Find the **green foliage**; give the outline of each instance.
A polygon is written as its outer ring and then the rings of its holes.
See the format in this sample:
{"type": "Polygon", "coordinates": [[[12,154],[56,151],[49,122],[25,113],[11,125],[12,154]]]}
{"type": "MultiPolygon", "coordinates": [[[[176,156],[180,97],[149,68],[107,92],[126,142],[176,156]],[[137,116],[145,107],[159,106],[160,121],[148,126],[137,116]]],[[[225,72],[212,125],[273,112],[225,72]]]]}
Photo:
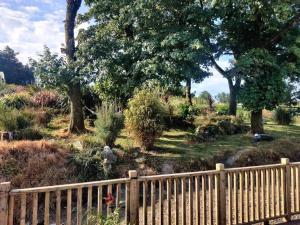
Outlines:
{"type": "Polygon", "coordinates": [[[150,150],[153,146],[155,139],[161,135],[164,127],[163,123],[164,109],[160,100],[147,89],[143,89],[137,92],[136,92],[133,98],[129,100],[128,107],[124,112],[125,118],[125,123],[126,129],[136,142],[140,146],[142,150],[150,150]]]}
{"type": "Polygon", "coordinates": [[[218,115],[228,115],[229,111],[229,107],[228,103],[219,103],[215,105],[215,111],[216,111],[218,115]]]}
{"type": "Polygon", "coordinates": [[[54,91],[44,90],[42,90],[33,95],[30,100],[31,104],[36,107],[58,107],[60,101],[60,97],[58,93],[54,91]]]}
{"type": "Polygon", "coordinates": [[[112,105],[104,105],[100,110],[97,116],[98,117],[96,121],[95,120],[96,133],[96,137],[98,137],[104,145],[113,146],[116,139],[124,125],[124,118],[121,112],[116,112],[116,111],[112,105]]]}
{"type": "Polygon", "coordinates": [[[220,93],[215,96],[216,100],[220,103],[224,103],[227,104],[229,103],[230,95],[228,93],[222,92],[220,93]]]}
{"type": "Polygon", "coordinates": [[[7,108],[7,107],[0,103],[0,130],[5,131],[13,131],[17,129],[17,122],[15,114],[12,109],[7,108]]]}
{"type": "Polygon", "coordinates": [[[16,93],[7,95],[4,97],[0,99],[1,103],[2,101],[4,105],[10,108],[17,109],[19,110],[29,105],[29,95],[27,93],[21,92],[20,93],[16,93]]]}
{"type": "Polygon", "coordinates": [[[6,46],[3,50],[0,50],[0,71],[5,73],[5,77],[6,83],[9,84],[13,84],[24,85],[34,83],[34,75],[33,77],[32,69],[26,65],[24,65],[19,61],[17,57],[18,53],[17,53],[12,49],[10,47],[6,46]]]}
{"type": "Polygon", "coordinates": [[[242,56],[238,61],[238,68],[241,74],[245,81],[240,91],[239,96],[241,102],[245,108],[249,110],[256,111],[263,109],[271,110],[273,109],[284,100],[285,95],[287,86],[284,80],[285,75],[281,73],[280,67],[278,65],[275,57],[273,57],[269,51],[262,49],[253,49],[247,53],[242,56]]]}
{"type": "Polygon", "coordinates": [[[88,217],[87,225],[119,225],[121,224],[120,217],[120,211],[119,209],[115,209],[111,214],[107,215],[107,217],[104,217],[100,215],[99,216],[97,212],[91,213],[88,217]]]}
{"type": "Polygon", "coordinates": [[[90,181],[99,180],[104,177],[104,172],[102,164],[103,160],[101,156],[101,151],[103,151],[99,148],[90,148],[81,151],[75,150],[70,159],[70,165],[74,166],[75,168],[75,174],[77,174],[77,176],[78,180],[83,182],[90,181]]]}
{"type": "Polygon", "coordinates": [[[293,122],[294,112],[290,109],[285,108],[281,107],[277,107],[273,113],[273,117],[274,121],[278,123],[280,125],[289,125],[293,122]]]}
{"type": "Polygon", "coordinates": [[[15,139],[18,140],[30,140],[32,141],[39,140],[43,139],[43,135],[38,128],[34,128],[28,127],[30,128],[26,128],[18,130],[15,135],[15,139]]]}

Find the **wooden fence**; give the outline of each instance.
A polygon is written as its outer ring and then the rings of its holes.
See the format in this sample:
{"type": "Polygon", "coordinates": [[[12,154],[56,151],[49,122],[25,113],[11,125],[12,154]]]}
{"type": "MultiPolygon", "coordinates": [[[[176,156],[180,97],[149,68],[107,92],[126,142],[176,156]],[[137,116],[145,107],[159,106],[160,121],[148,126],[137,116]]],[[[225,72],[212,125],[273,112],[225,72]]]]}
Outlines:
{"type": "Polygon", "coordinates": [[[52,224],[80,225],[88,223],[89,215],[95,214],[105,216],[109,215],[118,209],[122,224],[135,224],[152,225],[157,224],[204,225],[247,224],[262,222],[282,217],[289,220],[293,214],[300,214],[300,200],[299,196],[300,176],[300,163],[289,163],[289,159],[281,159],[281,164],[239,168],[224,169],[223,163],[215,165],[217,170],[152,176],[138,176],[136,171],[129,171],[129,178],[53,186],[22,189],[10,189],[10,183],[0,183],[0,225],[30,224],[35,225],[43,224],[47,225],[52,224]]]}

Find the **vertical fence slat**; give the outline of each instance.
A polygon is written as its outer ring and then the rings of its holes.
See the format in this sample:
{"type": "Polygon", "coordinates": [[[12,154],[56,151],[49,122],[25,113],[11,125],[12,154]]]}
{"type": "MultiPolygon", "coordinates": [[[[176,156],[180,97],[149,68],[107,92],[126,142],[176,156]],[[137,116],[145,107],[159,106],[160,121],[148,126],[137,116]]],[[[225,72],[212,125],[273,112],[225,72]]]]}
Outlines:
{"type": "Polygon", "coordinates": [[[271,169],[271,197],[272,203],[271,216],[274,217],[275,215],[275,176],[274,169],[271,169]]]}
{"type": "Polygon", "coordinates": [[[193,179],[191,176],[189,179],[189,225],[193,225],[193,187],[192,182],[193,184],[193,179]]]}
{"type": "Polygon", "coordinates": [[[88,216],[90,216],[92,208],[92,186],[89,186],[88,189],[88,195],[87,206],[87,210],[88,216]]]}
{"type": "Polygon", "coordinates": [[[228,182],[228,224],[231,225],[232,225],[232,189],[231,191],[232,187],[232,184],[231,173],[228,173],[227,177],[228,179],[227,184],[228,182]]]}
{"type": "Polygon", "coordinates": [[[178,225],[179,224],[179,220],[178,205],[179,204],[178,197],[178,180],[176,177],[174,180],[174,196],[175,212],[174,218],[175,222],[175,225],[178,225]]]}
{"type": "Polygon", "coordinates": [[[61,224],[61,191],[56,191],[56,224],[61,224]]]}
{"type": "MultiPolygon", "coordinates": [[[[130,172],[129,170],[130,186],[130,224],[133,225],[138,224],[139,222],[139,183],[137,179],[138,175],[136,170],[131,170],[130,172]]],[[[108,188],[111,193],[112,195],[112,188],[108,188]]],[[[109,186],[111,186],[110,184],[109,186]]]]}
{"type": "Polygon", "coordinates": [[[203,175],[202,178],[202,225],[206,225],[207,220],[206,205],[206,176],[203,175]]]}
{"type": "Polygon", "coordinates": [[[159,224],[162,225],[163,225],[164,214],[163,216],[164,209],[162,208],[164,208],[163,203],[164,203],[163,196],[163,180],[159,180],[159,224]]]}
{"type": "Polygon", "coordinates": [[[266,205],[266,217],[269,218],[271,217],[270,206],[270,171],[268,168],[266,171],[266,194],[267,198],[266,205]]]}
{"type": "Polygon", "coordinates": [[[171,191],[171,187],[172,181],[171,179],[167,179],[167,224],[170,225],[171,225],[171,193],[172,195],[171,191]]]}
{"type": "Polygon", "coordinates": [[[279,185],[280,179],[279,174],[279,170],[280,169],[276,168],[276,216],[279,216],[280,214],[280,197],[279,199],[280,193],[280,183],[279,185]]]}
{"type": "Polygon", "coordinates": [[[129,224],[130,220],[130,183],[126,183],[125,187],[126,191],[125,200],[125,224],[129,224]]]}
{"type": "Polygon", "coordinates": [[[291,180],[290,179],[290,170],[289,159],[285,158],[282,158],[281,160],[281,164],[285,166],[284,177],[285,184],[284,188],[285,196],[285,213],[287,214],[286,218],[288,222],[289,221],[291,216],[291,204],[290,185],[291,180]]]}
{"type": "Polygon", "coordinates": [[[155,225],[155,181],[151,181],[151,225],[155,225]]]}
{"type": "Polygon", "coordinates": [[[97,201],[97,210],[98,216],[102,216],[103,208],[103,204],[102,202],[103,198],[102,200],[103,196],[103,189],[101,185],[99,186],[98,186],[97,201]]]}
{"type": "Polygon", "coordinates": [[[38,214],[38,193],[33,193],[32,206],[32,225],[37,225],[38,223],[37,212],[38,214]]]}
{"type": "Polygon", "coordinates": [[[243,223],[244,219],[244,199],[243,201],[244,189],[243,182],[244,178],[244,174],[245,173],[241,172],[239,174],[239,212],[240,222],[243,223]]]}
{"type": "Polygon", "coordinates": [[[22,193],[21,196],[21,205],[20,220],[20,225],[25,225],[26,223],[26,197],[27,199],[26,193],[22,193]]]}
{"type": "Polygon", "coordinates": [[[77,225],[81,225],[82,221],[82,188],[78,188],[77,191],[77,225]]]}
{"type": "Polygon", "coordinates": [[[245,173],[245,221],[246,223],[249,222],[249,187],[248,189],[249,185],[248,187],[249,183],[249,176],[247,170],[245,173]]]}
{"type": "Polygon", "coordinates": [[[195,196],[196,194],[195,198],[196,202],[195,207],[196,207],[195,211],[196,210],[195,214],[196,222],[195,220],[196,225],[200,225],[200,198],[199,191],[200,193],[199,187],[200,183],[199,176],[198,176],[196,177],[195,178],[195,196]]]}
{"type": "Polygon", "coordinates": [[[252,171],[250,171],[250,183],[251,193],[250,191],[251,197],[251,206],[250,221],[254,221],[255,217],[254,205],[255,199],[254,181],[254,172],[252,171]]]}
{"type": "Polygon", "coordinates": [[[261,170],[261,209],[262,207],[261,212],[261,218],[263,218],[264,220],[265,216],[265,170],[261,170]]]}
{"type": "Polygon", "coordinates": [[[300,209],[299,200],[299,190],[300,192],[299,187],[299,167],[297,166],[295,167],[296,171],[296,194],[295,198],[296,202],[296,210],[298,213],[300,209]]]}
{"type": "Polygon", "coordinates": [[[255,173],[256,179],[256,219],[259,220],[261,215],[260,214],[261,209],[260,208],[260,204],[261,206],[260,201],[260,171],[258,170],[255,171],[256,175],[255,173]]]}
{"type": "Polygon", "coordinates": [[[147,225],[147,197],[148,183],[149,182],[145,181],[143,183],[143,221],[144,225],[147,225]]]}
{"type": "Polygon", "coordinates": [[[8,221],[9,207],[8,202],[9,204],[9,193],[11,185],[11,183],[9,182],[3,182],[5,183],[0,183],[0,225],[7,225],[8,221]]]}
{"type": "Polygon", "coordinates": [[[120,183],[116,185],[116,202],[115,205],[116,203],[116,208],[119,208],[120,207],[121,195],[121,184],[120,183]]]}
{"type": "Polygon", "coordinates": [[[284,175],[285,171],[284,170],[286,169],[282,168],[280,169],[281,173],[281,198],[280,202],[281,204],[281,213],[282,215],[285,214],[285,177],[284,175]]]}
{"type": "Polygon", "coordinates": [[[183,178],[181,180],[182,192],[182,196],[180,197],[182,197],[181,201],[182,201],[181,211],[182,217],[182,225],[186,225],[186,180],[187,179],[183,178]]]}
{"type": "Polygon", "coordinates": [[[15,200],[14,196],[10,196],[9,199],[9,204],[8,219],[8,225],[13,225],[14,221],[13,222],[14,216],[14,198],[15,200]]]}
{"type": "Polygon", "coordinates": [[[212,225],[213,223],[213,194],[212,196],[213,191],[212,176],[213,175],[209,175],[208,178],[208,201],[209,207],[208,205],[209,219],[209,224],[212,225]]]}
{"type": "Polygon", "coordinates": [[[291,212],[295,212],[295,198],[294,200],[295,194],[295,184],[294,180],[295,182],[294,178],[295,174],[294,173],[294,167],[291,167],[291,177],[290,175],[291,179],[291,201],[292,199],[291,204],[291,212]]]}
{"type": "Polygon", "coordinates": [[[235,215],[234,218],[235,216],[235,224],[238,224],[239,220],[238,211],[238,196],[237,187],[238,189],[237,184],[237,174],[235,171],[233,174],[233,186],[234,198],[233,202],[235,215]]]}
{"type": "Polygon", "coordinates": [[[67,223],[65,224],[69,225],[72,225],[72,189],[68,189],[67,192],[67,223]]]}
{"type": "Polygon", "coordinates": [[[51,193],[47,192],[45,194],[45,199],[44,214],[44,225],[49,225],[49,215],[50,199],[50,194],[51,193]]]}

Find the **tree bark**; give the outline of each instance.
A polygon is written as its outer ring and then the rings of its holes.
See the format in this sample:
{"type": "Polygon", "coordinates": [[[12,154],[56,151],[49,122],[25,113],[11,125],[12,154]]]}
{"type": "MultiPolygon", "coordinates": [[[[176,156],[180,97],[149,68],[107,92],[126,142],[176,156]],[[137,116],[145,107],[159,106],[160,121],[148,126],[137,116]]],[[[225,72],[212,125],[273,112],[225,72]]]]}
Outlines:
{"type": "Polygon", "coordinates": [[[237,116],[236,115],[237,109],[237,95],[236,91],[237,93],[235,86],[234,86],[232,81],[231,78],[227,78],[228,80],[230,94],[229,92],[229,115],[237,116]]]}
{"type": "Polygon", "coordinates": [[[187,78],[186,81],[186,91],[185,95],[186,101],[189,105],[192,105],[192,101],[191,86],[191,82],[192,84],[191,78],[187,78]]]}
{"type": "Polygon", "coordinates": [[[252,111],[251,114],[251,132],[254,134],[259,133],[257,134],[261,134],[264,133],[263,122],[262,110],[257,110],[259,111],[252,111]]]}
{"type": "MultiPolygon", "coordinates": [[[[85,130],[84,123],[83,108],[81,92],[80,83],[76,78],[76,71],[74,71],[74,75],[75,79],[72,80],[68,85],[68,94],[71,104],[71,112],[70,117],[69,132],[73,133],[77,133],[81,132],[85,130]]],[[[75,39],[74,35],[75,21],[77,14],[83,0],[67,0],[67,7],[65,25],[65,39],[66,49],[65,49],[67,61],[69,65],[73,64],[76,60],[75,53],[75,39]]]]}

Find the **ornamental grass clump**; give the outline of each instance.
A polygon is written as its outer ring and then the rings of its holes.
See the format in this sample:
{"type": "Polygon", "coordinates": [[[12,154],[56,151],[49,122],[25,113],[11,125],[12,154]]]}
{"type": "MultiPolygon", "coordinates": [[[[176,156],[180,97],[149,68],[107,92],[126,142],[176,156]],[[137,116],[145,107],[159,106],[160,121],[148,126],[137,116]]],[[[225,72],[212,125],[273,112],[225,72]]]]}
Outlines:
{"type": "Polygon", "coordinates": [[[130,135],[143,151],[149,150],[153,147],[155,139],[161,135],[163,131],[164,126],[163,122],[164,110],[163,106],[159,98],[154,94],[147,89],[144,89],[139,91],[129,100],[128,107],[124,112],[125,116],[125,126],[128,133],[130,135]]]}

